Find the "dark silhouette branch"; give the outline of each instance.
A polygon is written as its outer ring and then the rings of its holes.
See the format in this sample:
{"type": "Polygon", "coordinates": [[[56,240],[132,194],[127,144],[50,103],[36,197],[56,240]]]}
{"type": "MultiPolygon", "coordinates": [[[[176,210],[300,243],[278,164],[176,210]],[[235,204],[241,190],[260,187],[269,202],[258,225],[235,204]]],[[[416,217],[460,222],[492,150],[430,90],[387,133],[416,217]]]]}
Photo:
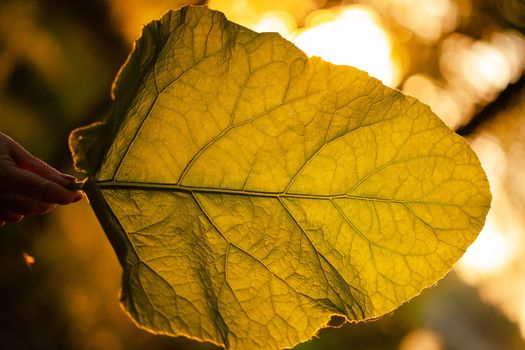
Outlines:
{"type": "Polygon", "coordinates": [[[467,124],[460,127],[455,131],[462,136],[468,136],[474,133],[477,129],[488,121],[492,119],[501,111],[507,108],[511,102],[512,98],[522,90],[525,86],[525,75],[522,75],[520,79],[514,83],[508,85],[506,89],[501,92],[496,99],[486,105],[477,113],[473,117],[467,124]]]}

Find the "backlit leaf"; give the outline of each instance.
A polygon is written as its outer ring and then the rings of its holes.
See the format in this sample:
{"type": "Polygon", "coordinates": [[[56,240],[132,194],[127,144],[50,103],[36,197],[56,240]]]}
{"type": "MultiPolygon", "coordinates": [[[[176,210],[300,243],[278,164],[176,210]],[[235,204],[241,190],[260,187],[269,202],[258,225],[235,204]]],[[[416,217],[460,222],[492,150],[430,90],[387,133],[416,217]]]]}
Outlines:
{"type": "Polygon", "coordinates": [[[185,7],[147,25],[114,85],[114,105],[103,123],[74,131],[70,140],[77,166],[89,172],[85,190],[124,268],[122,304],[140,325],[155,332],[207,340],[231,349],[273,349],[292,346],[313,336],[335,313],[355,321],[377,317],[391,311],[443,277],[480,231],[490,203],[488,184],[480,163],[465,141],[445,126],[425,105],[388,87],[355,68],[330,64],[316,57],[308,59],[300,50],[277,34],[259,34],[227,21],[221,13],[202,7],[185,7]]]}

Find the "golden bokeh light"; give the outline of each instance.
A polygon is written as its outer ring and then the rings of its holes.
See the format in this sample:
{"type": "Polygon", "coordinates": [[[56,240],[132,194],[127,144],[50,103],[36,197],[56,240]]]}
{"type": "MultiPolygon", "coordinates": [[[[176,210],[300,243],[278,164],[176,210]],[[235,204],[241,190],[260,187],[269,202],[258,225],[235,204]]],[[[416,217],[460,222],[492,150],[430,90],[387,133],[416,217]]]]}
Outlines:
{"type": "Polygon", "coordinates": [[[276,32],[285,38],[289,38],[291,34],[295,31],[297,27],[297,23],[293,17],[290,13],[285,11],[280,10],[278,11],[271,11],[263,13],[258,20],[251,25],[252,29],[258,32],[276,32]]]}
{"type": "Polygon", "coordinates": [[[501,230],[495,221],[494,215],[489,214],[484,227],[476,240],[467,250],[458,265],[458,269],[462,270],[462,276],[469,280],[473,280],[488,275],[496,273],[506,266],[512,259],[513,255],[513,247],[512,243],[501,230]]]}
{"type": "Polygon", "coordinates": [[[413,96],[430,105],[436,114],[452,129],[457,129],[468,122],[480,106],[485,105],[496,98],[500,92],[520,77],[525,67],[525,39],[521,34],[512,31],[494,32],[488,40],[476,40],[463,34],[455,33],[445,38],[441,43],[439,64],[443,79],[439,80],[423,74],[414,74],[406,79],[402,88],[404,92],[413,96]]]}
{"type": "Polygon", "coordinates": [[[440,350],[444,349],[442,339],[433,330],[420,328],[412,331],[403,338],[399,346],[399,350],[440,350]]]}
{"type": "Polygon", "coordinates": [[[458,270],[465,279],[471,282],[476,282],[484,277],[498,272],[513,260],[515,256],[513,237],[511,230],[498,221],[497,210],[498,206],[504,198],[505,193],[503,180],[507,166],[507,158],[505,152],[494,137],[484,134],[471,141],[471,145],[478,155],[491,185],[491,190],[493,198],[493,203],[492,208],[487,216],[485,225],[474,243],[468,248],[466,253],[457,265],[458,270]]]}
{"type": "Polygon", "coordinates": [[[503,54],[497,49],[487,43],[481,42],[475,42],[472,46],[470,51],[466,53],[461,62],[461,67],[465,73],[465,77],[468,83],[483,97],[483,93],[487,90],[494,90],[499,91],[503,89],[511,80],[509,67],[503,54]]]}
{"type": "Polygon", "coordinates": [[[429,43],[434,43],[444,35],[454,30],[458,26],[460,12],[456,1],[450,0],[391,0],[387,1],[381,0],[369,0],[371,4],[382,12],[390,14],[397,23],[403,27],[409,30],[422,40],[429,43]]]}
{"type": "Polygon", "coordinates": [[[465,35],[456,33],[446,38],[441,45],[440,69],[452,88],[461,89],[469,89],[478,101],[487,103],[492,100],[509,84],[515,81],[522,73],[525,68],[525,38],[520,34],[510,31],[493,33],[489,40],[475,40],[465,35]]]}

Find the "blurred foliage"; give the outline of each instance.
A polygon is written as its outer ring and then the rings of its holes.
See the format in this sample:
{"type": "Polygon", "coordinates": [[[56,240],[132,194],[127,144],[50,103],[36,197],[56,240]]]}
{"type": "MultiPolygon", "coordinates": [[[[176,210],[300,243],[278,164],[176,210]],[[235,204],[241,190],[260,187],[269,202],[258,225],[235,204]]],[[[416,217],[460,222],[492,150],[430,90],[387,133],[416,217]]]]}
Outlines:
{"type": "MultiPolygon", "coordinates": [[[[141,24],[159,16],[166,10],[188,2],[179,1],[115,0],[1,0],[0,5],[0,131],[11,136],[33,153],[63,171],[71,171],[71,163],[66,143],[69,130],[100,118],[110,105],[109,93],[112,79],[131,48],[133,38],[139,35],[141,24]]],[[[83,202],[56,210],[45,217],[27,218],[20,224],[0,228],[0,349],[215,349],[210,345],[204,345],[184,339],[155,336],[137,328],[122,311],[117,302],[121,271],[114,253],[87,203],[83,202]],[[31,268],[24,263],[23,252],[36,258],[31,268]]],[[[493,45],[495,33],[525,33],[525,4],[519,0],[398,0],[380,1],[358,1],[372,6],[381,16],[388,31],[392,33],[394,49],[402,67],[401,86],[416,74],[416,92],[431,91],[429,102],[435,110],[441,108],[430,101],[469,102],[469,108],[457,110],[462,121],[454,125],[468,124],[466,130],[489,175],[497,169],[497,182],[490,185],[502,189],[501,199],[493,203],[495,215],[514,213],[497,219],[512,226],[518,253],[523,244],[525,195],[522,177],[525,160],[525,93],[521,67],[515,68],[518,73],[484,98],[473,97],[476,90],[464,82],[454,87],[452,78],[444,74],[442,59],[447,44],[469,41],[475,47],[493,45]],[[415,10],[411,18],[425,18],[435,28],[418,31],[417,21],[410,25],[402,18],[415,10]],[[488,147],[475,146],[481,135],[492,140],[488,147]],[[507,92],[512,95],[507,99],[498,98],[507,92]]],[[[504,269],[467,284],[454,273],[393,314],[376,321],[323,330],[313,341],[300,345],[298,349],[522,349],[525,345],[517,324],[524,316],[525,264],[521,254],[514,254],[504,269]]],[[[314,6],[335,7],[351,1],[307,1],[309,9],[293,11],[299,26],[314,6]]],[[[525,61],[518,46],[513,57],[521,64],[525,61]]],[[[485,259],[491,260],[493,250],[489,250],[485,259]]]]}

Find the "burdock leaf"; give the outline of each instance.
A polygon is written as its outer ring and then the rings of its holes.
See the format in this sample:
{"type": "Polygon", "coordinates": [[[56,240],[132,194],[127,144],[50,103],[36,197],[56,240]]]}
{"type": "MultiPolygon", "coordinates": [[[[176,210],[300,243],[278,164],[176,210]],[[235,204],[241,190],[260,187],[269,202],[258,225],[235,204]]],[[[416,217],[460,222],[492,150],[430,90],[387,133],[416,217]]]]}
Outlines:
{"type": "Polygon", "coordinates": [[[308,59],[305,54],[277,34],[259,34],[226,20],[222,13],[202,7],[185,7],[147,25],[116,81],[113,106],[102,124],[76,130],[70,138],[76,164],[88,172],[86,192],[124,268],[122,305],[140,325],[155,332],[210,341],[231,349],[277,349],[307,340],[335,314],[354,321],[377,317],[393,310],[445,276],[482,228],[490,201],[489,185],[477,158],[466,142],[445,126],[424,104],[384,85],[355,68],[330,64],[316,57],[308,59]]]}

